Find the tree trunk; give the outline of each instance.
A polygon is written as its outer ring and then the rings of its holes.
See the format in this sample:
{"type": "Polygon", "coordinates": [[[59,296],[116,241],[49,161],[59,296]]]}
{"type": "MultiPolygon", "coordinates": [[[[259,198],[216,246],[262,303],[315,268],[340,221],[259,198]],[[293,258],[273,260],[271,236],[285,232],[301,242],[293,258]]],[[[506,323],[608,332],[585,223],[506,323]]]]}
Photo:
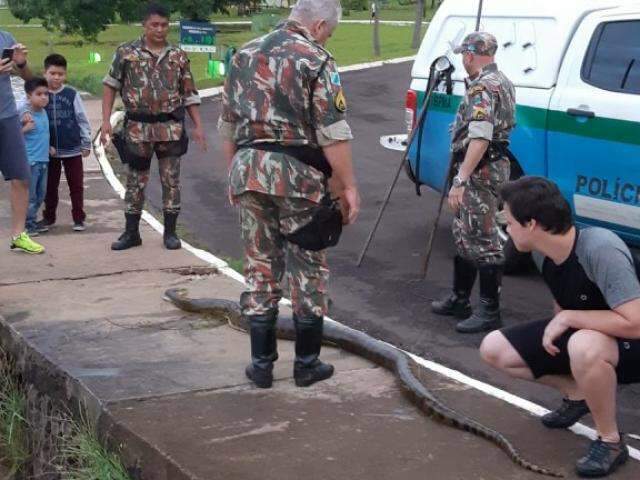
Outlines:
{"type": "Polygon", "coordinates": [[[373,48],[375,57],[380,57],[381,55],[380,41],[379,32],[379,4],[378,0],[376,0],[373,2],[375,5],[375,12],[373,30],[373,48]]]}
{"type": "Polygon", "coordinates": [[[422,20],[424,13],[424,0],[417,0],[416,7],[416,17],[414,25],[414,29],[412,43],[412,49],[418,49],[420,45],[421,37],[422,24],[422,20]]]}

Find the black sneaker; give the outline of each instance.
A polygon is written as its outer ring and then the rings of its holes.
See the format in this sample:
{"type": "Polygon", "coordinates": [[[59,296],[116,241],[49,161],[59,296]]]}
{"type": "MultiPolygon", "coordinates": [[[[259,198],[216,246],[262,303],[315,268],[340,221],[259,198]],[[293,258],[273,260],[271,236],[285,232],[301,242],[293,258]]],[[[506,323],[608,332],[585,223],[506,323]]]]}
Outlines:
{"type": "Polygon", "coordinates": [[[628,448],[621,437],[620,443],[610,443],[604,442],[599,438],[591,443],[589,450],[586,456],[579,459],[576,463],[576,471],[580,477],[589,477],[589,478],[606,476],[615,471],[616,469],[627,461],[629,455],[628,448]]]}
{"type": "Polygon", "coordinates": [[[41,221],[36,222],[35,228],[38,232],[39,233],[45,233],[49,231],[49,223],[44,220],[39,220],[41,221]]]}
{"type": "Polygon", "coordinates": [[[573,425],[583,416],[590,412],[585,400],[570,400],[566,398],[562,400],[562,405],[555,410],[548,413],[541,417],[541,422],[548,428],[560,429],[567,428],[573,425]]]}
{"type": "Polygon", "coordinates": [[[73,231],[80,232],[85,231],[86,227],[84,223],[85,222],[75,222],[73,226],[73,231]]]}

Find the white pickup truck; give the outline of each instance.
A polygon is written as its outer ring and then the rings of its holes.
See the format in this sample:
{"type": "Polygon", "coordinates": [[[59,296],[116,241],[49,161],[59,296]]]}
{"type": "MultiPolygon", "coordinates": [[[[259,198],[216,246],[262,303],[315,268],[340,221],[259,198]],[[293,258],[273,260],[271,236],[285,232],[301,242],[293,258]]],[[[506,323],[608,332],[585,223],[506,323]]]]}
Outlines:
{"type": "MultiPolygon", "coordinates": [[[[640,1],[587,0],[485,0],[480,29],[493,33],[499,42],[496,62],[516,86],[517,124],[511,138],[511,149],[518,160],[512,167],[512,178],[525,174],[546,176],[556,182],[572,206],[580,225],[599,225],[613,230],[632,246],[640,247],[640,1]]],[[[477,2],[466,0],[445,0],[430,23],[412,69],[412,81],[406,97],[407,127],[412,127],[425,95],[431,62],[445,54],[455,66],[451,94],[441,91],[432,96],[426,123],[409,147],[409,172],[414,179],[437,190],[442,188],[448,163],[450,140],[449,129],[464,91],[464,69],[459,55],[454,55],[451,50],[467,34],[475,29],[477,2]]]]}

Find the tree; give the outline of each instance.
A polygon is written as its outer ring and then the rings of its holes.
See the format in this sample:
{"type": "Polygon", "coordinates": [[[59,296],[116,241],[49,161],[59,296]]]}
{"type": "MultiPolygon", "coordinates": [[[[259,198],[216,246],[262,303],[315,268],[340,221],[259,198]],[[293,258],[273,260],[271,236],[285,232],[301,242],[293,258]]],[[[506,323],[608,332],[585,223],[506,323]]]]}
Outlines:
{"type": "MultiPolygon", "coordinates": [[[[13,16],[25,22],[35,18],[41,19],[45,28],[50,31],[59,31],[65,34],[77,34],[87,39],[95,40],[98,34],[105,29],[118,18],[128,22],[140,20],[142,9],[146,4],[137,0],[9,0],[8,4],[13,16]]],[[[180,13],[183,18],[193,20],[207,20],[212,13],[225,10],[225,6],[231,2],[227,0],[159,0],[170,8],[171,12],[180,13]]]]}

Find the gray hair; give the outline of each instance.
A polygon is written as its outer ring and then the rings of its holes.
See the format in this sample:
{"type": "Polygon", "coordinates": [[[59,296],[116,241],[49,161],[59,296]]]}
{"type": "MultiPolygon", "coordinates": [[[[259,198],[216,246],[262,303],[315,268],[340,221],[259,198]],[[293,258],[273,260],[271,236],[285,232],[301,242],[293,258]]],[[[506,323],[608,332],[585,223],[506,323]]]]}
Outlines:
{"type": "Polygon", "coordinates": [[[291,13],[290,18],[297,20],[305,24],[310,24],[319,20],[324,20],[328,23],[330,27],[335,28],[341,19],[342,13],[342,8],[339,0],[298,0],[294,6],[291,13]]]}

